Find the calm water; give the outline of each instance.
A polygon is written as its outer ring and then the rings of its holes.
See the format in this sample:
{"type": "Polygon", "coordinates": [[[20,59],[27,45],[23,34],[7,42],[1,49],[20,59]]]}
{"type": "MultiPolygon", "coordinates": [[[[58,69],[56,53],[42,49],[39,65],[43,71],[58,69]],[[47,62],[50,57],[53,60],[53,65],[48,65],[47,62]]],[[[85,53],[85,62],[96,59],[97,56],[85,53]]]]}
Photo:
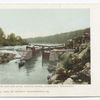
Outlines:
{"type": "Polygon", "coordinates": [[[21,67],[18,66],[18,64],[19,60],[17,59],[18,60],[13,60],[6,64],[0,64],[0,84],[47,84],[47,77],[49,73],[47,69],[48,65],[48,63],[42,63],[42,56],[40,52],[38,55],[34,56],[31,60],[27,61],[25,65],[21,67]]]}

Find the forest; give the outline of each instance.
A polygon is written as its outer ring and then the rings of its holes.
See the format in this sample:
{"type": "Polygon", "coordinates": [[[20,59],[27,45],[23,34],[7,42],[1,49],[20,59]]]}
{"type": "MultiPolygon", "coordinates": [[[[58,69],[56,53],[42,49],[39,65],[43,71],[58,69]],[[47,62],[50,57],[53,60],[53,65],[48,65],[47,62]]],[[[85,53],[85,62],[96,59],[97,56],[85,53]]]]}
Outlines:
{"type": "Polygon", "coordinates": [[[43,37],[29,38],[26,40],[30,43],[66,43],[68,39],[73,39],[81,36],[85,33],[90,33],[90,28],[85,28],[87,29],[83,29],[69,32],[62,33],[54,35],[47,36],[43,37]]]}
{"type": "Polygon", "coordinates": [[[6,35],[2,29],[1,27],[0,29],[0,46],[11,46],[20,45],[24,45],[28,44],[24,38],[23,40],[20,36],[16,36],[15,33],[11,33],[8,35],[6,35]]]}

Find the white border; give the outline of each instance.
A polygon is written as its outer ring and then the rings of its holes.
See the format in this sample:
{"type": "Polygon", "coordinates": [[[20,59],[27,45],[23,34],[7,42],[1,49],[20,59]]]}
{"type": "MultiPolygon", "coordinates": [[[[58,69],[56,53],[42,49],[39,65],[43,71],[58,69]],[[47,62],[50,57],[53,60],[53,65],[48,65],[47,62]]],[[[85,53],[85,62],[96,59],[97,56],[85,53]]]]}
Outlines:
{"type": "Polygon", "coordinates": [[[100,3],[100,0],[0,0],[0,3],[100,3]]]}
{"type": "MultiPolygon", "coordinates": [[[[92,62],[91,65],[92,71],[91,69],[92,75],[91,73],[92,77],[92,84],[90,85],[63,85],[66,86],[62,88],[60,87],[61,88],[55,87],[49,87],[49,88],[47,87],[51,85],[41,85],[44,87],[28,88],[22,88],[18,87],[20,88],[13,87],[15,88],[9,87],[4,88],[6,87],[0,87],[0,90],[13,90],[11,89],[16,90],[45,90],[50,92],[48,93],[25,93],[19,94],[21,93],[15,94],[17,93],[11,94],[5,94],[5,93],[0,95],[1,96],[5,97],[5,96],[9,97],[8,96],[12,97],[13,96],[18,97],[16,96],[36,97],[34,96],[39,97],[49,97],[47,96],[52,97],[57,97],[61,96],[62,97],[66,97],[71,96],[69,97],[78,96],[100,96],[100,82],[99,77],[100,71],[100,67],[98,67],[100,60],[99,62],[100,57],[99,55],[100,49],[99,51],[100,47],[98,50],[98,45],[96,44],[100,43],[97,41],[100,41],[98,34],[100,34],[100,5],[98,4],[39,4],[41,5],[37,4],[11,4],[13,5],[9,4],[1,4],[0,7],[0,9],[16,9],[14,8],[19,9],[37,9],[35,8],[42,9],[53,9],[51,8],[59,9],[76,8],[82,9],[85,8],[90,8],[91,12],[91,19],[90,17],[91,23],[91,39],[92,43],[91,47],[92,51],[92,60],[91,58],[92,62]]],[[[59,85],[52,85],[55,86],[61,86],[59,85]]],[[[39,86],[37,85],[32,85],[35,86],[39,86]]],[[[31,85],[27,85],[25,86],[29,86],[31,85]]],[[[5,86],[7,85],[2,85],[5,86]]],[[[17,86],[19,86],[18,84],[17,86]]]]}

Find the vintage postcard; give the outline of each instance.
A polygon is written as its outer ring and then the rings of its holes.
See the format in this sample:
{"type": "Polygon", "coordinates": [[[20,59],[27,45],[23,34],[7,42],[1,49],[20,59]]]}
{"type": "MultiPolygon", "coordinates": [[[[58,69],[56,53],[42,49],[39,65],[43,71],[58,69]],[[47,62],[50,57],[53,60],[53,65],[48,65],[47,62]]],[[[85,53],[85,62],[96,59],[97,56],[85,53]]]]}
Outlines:
{"type": "Polygon", "coordinates": [[[100,96],[100,88],[99,84],[100,82],[96,77],[98,76],[94,70],[99,70],[97,67],[92,65],[91,42],[91,35],[95,30],[95,24],[100,16],[99,9],[100,11],[100,5],[92,4],[35,4],[0,4],[0,97],[57,97],[90,96],[100,96]]]}

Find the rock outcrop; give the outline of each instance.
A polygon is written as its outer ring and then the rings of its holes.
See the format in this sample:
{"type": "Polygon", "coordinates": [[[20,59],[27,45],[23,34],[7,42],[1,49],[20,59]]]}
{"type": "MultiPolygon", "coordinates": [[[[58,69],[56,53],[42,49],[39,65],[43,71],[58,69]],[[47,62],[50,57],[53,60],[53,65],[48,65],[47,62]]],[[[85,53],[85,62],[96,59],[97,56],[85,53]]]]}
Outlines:
{"type": "Polygon", "coordinates": [[[78,38],[77,39],[78,42],[77,41],[76,43],[72,41],[75,41],[75,39],[70,42],[74,43],[73,46],[71,49],[75,48],[73,49],[75,49],[74,52],[69,52],[71,51],[63,53],[59,58],[59,63],[57,63],[57,64],[54,70],[53,70],[51,75],[49,76],[48,81],[49,84],[89,84],[91,83],[90,68],[91,70],[90,65],[90,42],[89,38],[90,40],[90,35],[87,33],[85,33],[84,36],[80,37],[78,41],[78,38]],[[78,44],[78,48],[76,44],[78,43],[78,44]],[[80,43],[79,40],[80,42],[81,41],[80,43]]]}
{"type": "Polygon", "coordinates": [[[16,54],[8,53],[0,53],[0,64],[9,62],[9,61],[14,59],[15,55],[16,54]]]}

